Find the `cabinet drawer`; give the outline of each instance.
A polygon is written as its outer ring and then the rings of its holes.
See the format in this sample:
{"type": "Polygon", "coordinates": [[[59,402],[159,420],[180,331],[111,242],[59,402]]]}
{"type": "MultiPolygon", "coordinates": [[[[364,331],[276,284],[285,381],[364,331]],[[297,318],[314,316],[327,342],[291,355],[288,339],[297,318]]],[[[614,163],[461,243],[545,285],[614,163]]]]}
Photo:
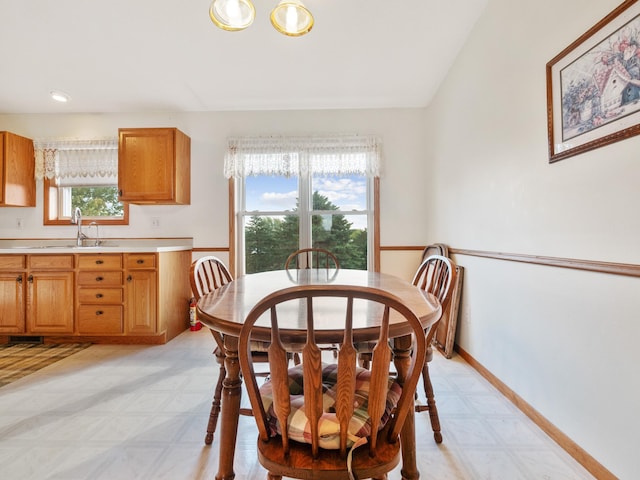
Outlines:
{"type": "Polygon", "coordinates": [[[114,334],[123,332],[123,310],[121,306],[81,305],[79,308],[77,322],[79,334],[96,333],[103,333],[114,334]]]}
{"type": "Polygon", "coordinates": [[[98,254],[86,255],[78,255],[78,268],[85,270],[109,270],[122,268],[122,258],[120,254],[112,254],[102,255],[98,254]]]}
{"type": "Polygon", "coordinates": [[[122,272],[117,271],[115,272],[90,271],[90,272],[83,271],[78,273],[78,284],[85,286],[96,286],[100,285],[111,286],[117,286],[122,285],[122,272]]]}
{"type": "Polygon", "coordinates": [[[0,255],[0,269],[24,269],[26,264],[26,257],[23,255],[0,255]]]}
{"type": "Polygon", "coordinates": [[[122,303],[123,299],[123,290],[120,288],[80,288],[78,291],[78,301],[82,304],[115,304],[122,303]]]}
{"type": "Polygon", "coordinates": [[[127,269],[148,269],[156,267],[156,254],[125,254],[125,265],[127,269]]]}
{"type": "Polygon", "coordinates": [[[74,266],[74,259],[73,255],[28,255],[28,264],[30,269],[37,269],[41,270],[54,269],[72,269],[74,266]]]}

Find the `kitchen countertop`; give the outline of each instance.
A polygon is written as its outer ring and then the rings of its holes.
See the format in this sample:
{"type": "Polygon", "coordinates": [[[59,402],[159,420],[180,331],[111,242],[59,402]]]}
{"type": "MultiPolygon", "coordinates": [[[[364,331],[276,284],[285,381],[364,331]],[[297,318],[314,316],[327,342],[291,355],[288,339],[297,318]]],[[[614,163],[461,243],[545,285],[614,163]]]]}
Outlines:
{"type": "Polygon", "coordinates": [[[189,250],[193,249],[193,238],[124,238],[120,239],[104,238],[97,247],[92,239],[85,240],[87,246],[76,246],[76,238],[68,239],[0,239],[0,254],[48,254],[79,253],[142,253],[146,252],[150,253],[189,250]]]}

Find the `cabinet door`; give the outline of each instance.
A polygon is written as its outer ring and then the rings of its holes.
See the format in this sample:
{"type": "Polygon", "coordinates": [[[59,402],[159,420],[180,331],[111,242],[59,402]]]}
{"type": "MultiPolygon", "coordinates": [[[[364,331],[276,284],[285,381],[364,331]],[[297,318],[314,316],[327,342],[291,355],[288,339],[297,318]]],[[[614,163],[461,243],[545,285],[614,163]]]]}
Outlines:
{"type": "Polygon", "coordinates": [[[139,129],[119,129],[118,181],[120,200],[140,204],[190,204],[190,138],[176,128],[141,128],[139,129]]]}
{"type": "Polygon", "coordinates": [[[24,293],[25,273],[0,272],[0,332],[5,333],[25,333],[25,314],[24,293]]]}
{"type": "Polygon", "coordinates": [[[127,275],[125,282],[125,317],[126,333],[133,334],[144,334],[155,333],[157,329],[157,276],[155,270],[151,271],[140,270],[138,271],[130,271],[127,275]]]}
{"type": "Polygon", "coordinates": [[[4,204],[5,200],[5,178],[4,174],[5,152],[5,142],[6,132],[0,132],[0,205],[4,204]]]}
{"type": "Polygon", "coordinates": [[[32,333],[73,333],[74,307],[74,272],[53,272],[34,272],[29,275],[27,281],[28,290],[27,311],[27,332],[32,333]]]}
{"type": "Polygon", "coordinates": [[[133,130],[119,130],[119,162],[118,181],[121,201],[153,201],[160,202],[173,200],[175,179],[174,164],[174,141],[173,132],[168,129],[133,129],[133,130]]]}
{"type": "Polygon", "coordinates": [[[34,175],[35,165],[33,140],[7,132],[0,132],[0,206],[35,206],[36,196],[35,179],[34,175]]]}

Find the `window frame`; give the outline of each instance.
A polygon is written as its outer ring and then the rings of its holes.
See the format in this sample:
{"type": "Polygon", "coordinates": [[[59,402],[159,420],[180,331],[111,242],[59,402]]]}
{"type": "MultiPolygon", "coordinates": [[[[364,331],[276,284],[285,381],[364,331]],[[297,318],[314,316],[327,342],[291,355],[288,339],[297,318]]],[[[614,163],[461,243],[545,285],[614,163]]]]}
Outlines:
{"type": "MultiPolygon", "coordinates": [[[[60,225],[69,225],[71,221],[71,216],[61,216],[59,210],[58,204],[59,188],[56,184],[54,179],[49,179],[45,177],[43,180],[43,194],[44,198],[43,205],[43,223],[45,226],[60,225]],[[51,202],[55,202],[57,214],[55,218],[50,218],[51,202]]],[[[123,202],[123,214],[122,218],[91,216],[83,216],[83,220],[91,222],[95,222],[99,225],[129,225],[129,202],[123,202]]]]}
{"type": "MultiPolygon", "coordinates": [[[[229,190],[229,248],[230,268],[234,276],[244,273],[244,220],[246,216],[250,216],[256,212],[246,212],[245,205],[244,187],[245,177],[232,178],[228,180],[229,190]]],[[[368,257],[367,262],[368,268],[376,272],[380,272],[380,176],[367,176],[367,207],[365,211],[368,217],[367,228],[368,257]]],[[[313,192],[311,186],[312,174],[301,174],[298,184],[298,191],[301,199],[303,194],[310,199],[313,192]]],[[[301,249],[304,241],[311,243],[309,224],[309,232],[306,239],[302,238],[305,232],[301,231],[299,240],[301,249]]],[[[303,213],[310,218],[318,212],[309,207],[308,211],[303,213]]],[[[262,215],[275,214],[281,215],[282,212],[259,211],[262,215]]],[[[300,216],[301,230],[305,223],[300,216]]],[[[336,214],[335,210],[327,213],[336,214]]]]}

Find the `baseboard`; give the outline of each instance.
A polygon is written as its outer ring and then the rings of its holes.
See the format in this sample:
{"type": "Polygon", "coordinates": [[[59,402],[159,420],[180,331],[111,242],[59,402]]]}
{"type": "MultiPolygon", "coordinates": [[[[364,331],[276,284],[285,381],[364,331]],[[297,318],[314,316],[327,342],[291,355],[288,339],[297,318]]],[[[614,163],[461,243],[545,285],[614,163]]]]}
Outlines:
{"type": "Polygon", "coordinates": [[[457,353],[483,377],[488,381],[550,437],[562,448],[596,478],[600,480],[617,480],[617,477],[613,474],[577,444],[555,426],[488,370],[467,352],[456,343],[453,347],[457,353]]]}

